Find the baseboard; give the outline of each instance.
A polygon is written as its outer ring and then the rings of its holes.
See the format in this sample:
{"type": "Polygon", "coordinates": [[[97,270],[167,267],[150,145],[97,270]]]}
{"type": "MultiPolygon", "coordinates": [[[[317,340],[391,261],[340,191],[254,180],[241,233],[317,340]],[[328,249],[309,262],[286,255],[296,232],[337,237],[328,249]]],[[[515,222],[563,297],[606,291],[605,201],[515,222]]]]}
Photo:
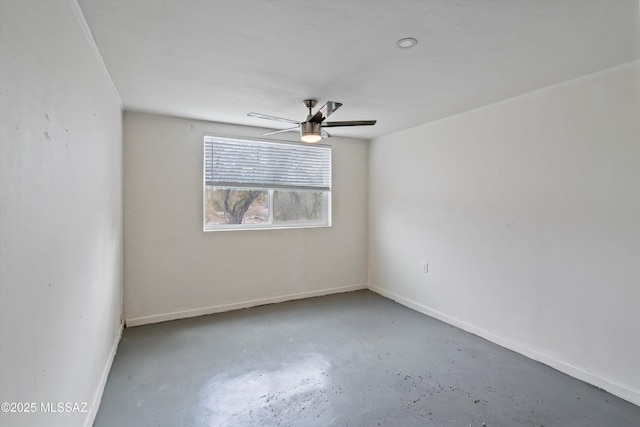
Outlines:
{"type": "Polygon", "coordinates": [[[91,427],[95,420],[106,384],[115,356],[124,328],[124,322],[121,321],[118,332],[113,342],[111,350],[106,363],[103,369],[100,381],[93,397],[84,425],[84,427],[91,427]]]}
{"type": "Polygon", "coordinates": [[[597,387],[634,404],[640,406],[640,391],[632,389],[588,372],[583,369],[552,357],[523,345],[504,338],[419,303],[378,287],[369,285],[370,290],[380,295],[421,313],[429,316],[488,340],[503,347],[516,352],[536,361],[540,362],[570,376],[597,387]]]}
{"type": "Polygon", "coordinates": [[[366,289],[368,288],[368,284],[359,284],[304,292],[239,302],[186,310],[148,316],[126,318],[126,326],[130,327],[167,321],[193,317],[247,308],[263,305],[326,295],[366,289]]]}

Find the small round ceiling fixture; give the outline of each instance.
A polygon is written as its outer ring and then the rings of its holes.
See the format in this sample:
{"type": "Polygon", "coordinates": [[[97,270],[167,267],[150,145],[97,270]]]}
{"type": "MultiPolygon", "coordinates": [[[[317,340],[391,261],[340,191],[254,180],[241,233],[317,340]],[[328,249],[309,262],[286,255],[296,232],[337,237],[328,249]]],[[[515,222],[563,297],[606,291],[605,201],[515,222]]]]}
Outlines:
{"type": "Polygon", "coordinates": [[[417,39],[411,37],[407,37],[405,38],[399,39],[396,43],[397,48],[402,49],[409,49],[413,47],[418,43],[417,39]]]}

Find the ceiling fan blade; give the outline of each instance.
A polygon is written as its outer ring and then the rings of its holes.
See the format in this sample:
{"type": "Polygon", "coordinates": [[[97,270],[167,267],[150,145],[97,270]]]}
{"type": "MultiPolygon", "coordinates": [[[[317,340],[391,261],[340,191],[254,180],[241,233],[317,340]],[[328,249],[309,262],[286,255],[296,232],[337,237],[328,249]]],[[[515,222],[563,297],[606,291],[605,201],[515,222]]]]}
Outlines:
{"type": "Polygon", "coordinates": [[[253,117],[271,120],[280,121],[289,123],[300,124],[300,122],[293,120],[264,114],[252,112],[247,114],[248,116],[253,117]]]}
{"type": "Polygon", "coordinates": [[[295,126],[295,127],[285,129],[274,131],[269,132],[261,134],[263,136],[268,136],[286,132],[293,131],[297,131],[299,130],[299,126],[295,126]]]}
{"type": "Polygon", "coordinates": [[[333,136],[326,131],[327,130],[322,129],[321,130],[321,135],[323,138],[327,138],[333,136]]]}
{"type": "Polygon", "coordinates": [[[324,106],[319,109],[316,113],[309,121],[319,123],[323,122],[327,118],[335,111],[342,106],[342,103],[332,101],[328,101],[324,106]]]}
{"type": "Polygon", "coordinates": [[[352,126],[359,126],[374,125],[376,124],[376,120],[362,120],[358,121],[346,121],[328,122],[324,122],[320,125],[323,127],[329,127],[352,126]]]}

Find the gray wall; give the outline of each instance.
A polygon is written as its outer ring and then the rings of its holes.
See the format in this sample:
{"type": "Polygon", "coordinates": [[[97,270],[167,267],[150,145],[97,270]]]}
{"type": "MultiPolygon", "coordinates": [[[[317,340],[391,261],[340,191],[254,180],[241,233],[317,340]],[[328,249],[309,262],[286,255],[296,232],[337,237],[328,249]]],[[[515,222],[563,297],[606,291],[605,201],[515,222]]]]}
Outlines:
{"type": "Polygon", "coordinates": [[[126,112],[124,122],[125,285],[125,314],[127,326],[220,311],[260,304],[367,287],[367,216],[368,142],[356,139],[334,138],[327,140],[333,147],[332,228],[322,228],[225,231],[202,232],[203,178],[203,136],[205,132],[216,134],[258,137],[263,130],[209,122],[126,112]]]}
{"type": "Polygon", "coordinates": [[[638,338],[640,287],[640,66],[637,62],[374,140],[370,148],[370,217],[369,252],[370,286],[384,295],[504,345],[640,404],[640,342],[638,338]],[[429,261],[429,274],[423,274],[421,261],[429,261]]]}
{"type": "Polygon", "coordinates": [[[90,423],[97,407],[93,403],[99,399],[120,332],[122,304],[123,241],[122,212],[122,114],[120,103],[88,37],[76,4],[71,1],[0,1],[0,106],[1,110],[0,171],[0,402],[35,402],[39,413],[0,413],[0,426],[82,426],[90,423]],[[40,411],[39,402],[87,402],[87,413],[47,414],[40,411]]]}

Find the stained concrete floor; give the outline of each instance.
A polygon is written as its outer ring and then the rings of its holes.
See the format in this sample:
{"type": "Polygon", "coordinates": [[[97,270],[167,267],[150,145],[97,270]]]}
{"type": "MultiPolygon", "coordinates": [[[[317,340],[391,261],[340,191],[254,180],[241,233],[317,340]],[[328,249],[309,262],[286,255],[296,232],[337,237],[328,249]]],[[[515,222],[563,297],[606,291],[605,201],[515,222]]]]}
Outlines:
{"type": "Polygon", "coordinates": [[[275,426],[525,426],[640,427],[640,408],[605,392],[489,342],[406,308],[369,291],[353,292],[127,329],[119,346],[94,426],[98,427],[275,426]]]}

